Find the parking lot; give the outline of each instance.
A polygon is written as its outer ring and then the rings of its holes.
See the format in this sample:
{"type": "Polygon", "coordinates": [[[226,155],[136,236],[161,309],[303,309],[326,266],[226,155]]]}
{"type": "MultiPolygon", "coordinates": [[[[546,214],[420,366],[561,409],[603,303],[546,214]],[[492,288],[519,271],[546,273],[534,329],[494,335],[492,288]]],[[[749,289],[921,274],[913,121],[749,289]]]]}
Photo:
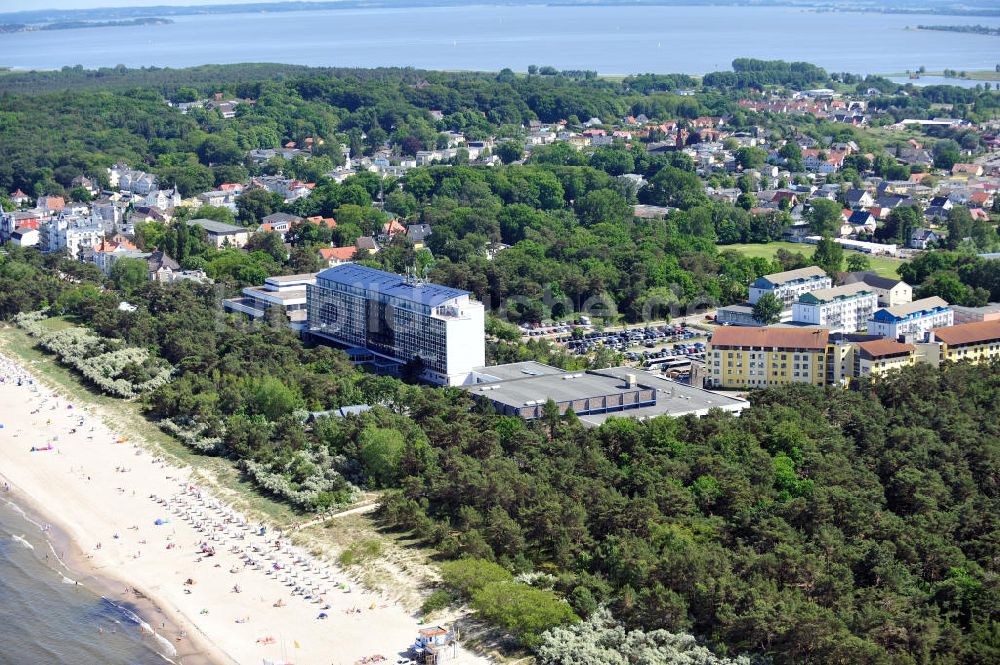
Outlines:
{"type": "Polygon", "coordinates": [[[608,349],[622,353],[626,361],[647,369],[673,372],[681,376],[689,370],[691,361],[703,361],[708,332],[687,325],[675,324],[652,325],[612,330],[598,331],[589,325],[577,325],[571,321],[537,326],[525,325],[520,328],[527,339],[542,337],[550,340],[576,355],[586,355],[602,349],[608,349]]]}

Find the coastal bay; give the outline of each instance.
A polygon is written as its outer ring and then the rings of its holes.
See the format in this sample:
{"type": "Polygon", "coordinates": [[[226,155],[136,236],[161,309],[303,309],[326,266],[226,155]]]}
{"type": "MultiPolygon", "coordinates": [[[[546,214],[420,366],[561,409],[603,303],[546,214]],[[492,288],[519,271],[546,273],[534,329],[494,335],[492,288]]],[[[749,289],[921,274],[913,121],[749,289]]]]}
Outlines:
{"type": "MultiPolygon", "coordinates": [[[[907,26],[942,22],[941,16],[908,14],[822,13],[789,7],[626,6],[498,6],[476,5],[459,7],[375,8],[171,16],[172,25],[146,25],[114,31],[114,43],[93,37],[107,31],[79,30],[41,31],[0,35],[0,67],[50,69],[79,64],[89,68],[119,65],[181,67],[206,63],[273,62],[319,66],[407,66],[429,69],[497,71],[506,67],[522,72],[531,64],[612,74],[682,72],[696,75],[725,68],[737,57],[809,61],[833,71],[872,73],[926,69],[992,70],[997,63],[993,37],[976,34],[907,30],[907,26]],[[851,40],[851,48],[833,48],[820,34],[851,40]]],[[[948,16],[948,23],[1000,27],[998,17],[948,16]]]]}

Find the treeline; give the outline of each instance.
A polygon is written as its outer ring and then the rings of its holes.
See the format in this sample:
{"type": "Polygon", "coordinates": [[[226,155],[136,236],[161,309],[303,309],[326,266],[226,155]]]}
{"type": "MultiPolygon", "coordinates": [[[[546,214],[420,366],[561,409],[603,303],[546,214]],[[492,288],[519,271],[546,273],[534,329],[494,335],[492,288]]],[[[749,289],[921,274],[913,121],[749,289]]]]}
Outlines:
{"type": "Polygon", "coordinates": [[[260,489],[305,511],[345,504],[359,487],[389,488],[380,515],[387,525],[413,530],[445,556],[498,563],[499,569],[476,564],[445,576],[450,585],[523,644],[536,645],[546,663],[572,663],[573,645],[598,635],[627,652],[669,647],[715,661],[682,634],[692,633],[720,654],[759,654],[780,665],[802,662],[898,663],[990,663],[995,661],[1000,599],[996,573],[1000,426],[994,412],[1000,393],[1000,366],[918,366],[854,393],[799,385],[756,392],[743,415],[712,413],[704,418],[613,419],[598,429],[586,429],[571,415],[561,419],[551,410],[535,423],[489,413],[460,391],[419,387],[356,372],[344,355],[328,348],[305,346],[275,317],[264,327],[248,327],[218,311],[218,293],[202,285],[147,283],[127,294],[136,311],[118,309],[122,297],[92,266],[11,248],[0,259],[0,312],[5,318],[45,306],[129,347],[143,347],[176,368],[174,378],[144,398],[150,416],[198,452],[230,457],[260,489]],[[306,414],[362,402],[375,407],[357,416],[308,420],[306,414]],[[590,621],[568,632],[547,630],[579,619],[590,621]],[[615,613],[613,622],[598,610],[603,606],[615,613]]]}
{"type": "Polygon", "coordinates": [[[831,78],[824,69],[805,62],[768,61],[749,58],[737,58],[732,63],[732,72],[723,71],[711,72],[703,77],[703,84],[708,87],[729,88],[762,88],[767,85],[781,85],[801,89],[812,87],[829,82],[831,78]]]}
{"type": "Polygon", "coordinates": [[[440,395],[435,410],[410,413],[431,442],[433,457],[385,498],[381,514],[388,523],[413,530],[448,556],[494,561],[517,573],[544,572],[547,586],[567,598],[573,611],[584,618],[606,605],[630,628],[695,633],[722,653],[759,653],[777,663],[988,663],[996,660],[1000,591],[996,578],[998,510],[998,424],[993,414],[1000,391],[1000,366],[918,366],[857,392],[797,385],[754,392],[751,408],[738,417],[715,412],[704,418],[613,419],[597,429],[586,430],[573,418],[547,417],[527,425],[520,419],[482,415],[440,395]]]}

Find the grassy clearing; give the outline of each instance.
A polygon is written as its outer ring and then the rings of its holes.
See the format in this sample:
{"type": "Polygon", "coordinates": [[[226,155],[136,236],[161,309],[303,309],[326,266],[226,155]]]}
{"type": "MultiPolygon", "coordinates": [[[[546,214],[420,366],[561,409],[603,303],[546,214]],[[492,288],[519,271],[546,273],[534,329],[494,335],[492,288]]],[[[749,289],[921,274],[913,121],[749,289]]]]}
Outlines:
{"type": "MultiPolygon", "coordinates": [[[[760,257],[773,259],[779,249],[784,249],[793,253],[801,253],[808,258],[813,254],[815,247],[810,244],[786,242],[772,242],[764,244],[744,244],[722,245],[717,246],[719,251],[734,250],[751,257],[760,257]]],[[[900,259],[887,257],[864,255],[869,259],[873,271],[884,277],[899,278],[896,269],[906,261],[900,259]]],[[[845,250],[845,257],[858,252],[851,250],[845,250]]]]}

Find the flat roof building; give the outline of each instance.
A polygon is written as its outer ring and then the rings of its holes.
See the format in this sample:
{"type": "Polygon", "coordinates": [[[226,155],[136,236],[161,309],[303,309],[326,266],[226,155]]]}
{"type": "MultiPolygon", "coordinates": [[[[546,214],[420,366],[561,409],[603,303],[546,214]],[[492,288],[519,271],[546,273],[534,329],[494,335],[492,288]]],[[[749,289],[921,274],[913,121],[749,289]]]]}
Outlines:
{"type": "Polygon", "coordinates": [[[530,361],[476,369],[472,385],[464,388],[477,399],[489,401],[499,413],[530,419],[541,417],[547,401],[551,399],[563,415],[571,408],[584,424],[595,427],[613,415],[643,419],[665,415],[678,416],[690,414],[703,415],[713,408],[738,412],[749,405],[746,401],[714,393],[630,367],[571,372],[530,361]]]}
{"type": "Polygon", "coordinates": [[[970,307],[951,305],[954,312],[954,321],[956,325],[959,324],[986,321],[1000,320],[1000,303],[992,303],[985,306],[979,307],[970,307]]]}
{"type": "Polygon", "coordinates": [[[307,315],[307,286],[315,283],[316,273],[268,277],[262,287],[244,287],[241,297],[222,300],[226,312],[245,314],[253,320],[263,319],[270,308],[279,306],[286,315],[291,329],[301,331],[306,327],[307,315]]]}
{"type": "Polygon", "coordinates": [[[354,264],[344,264],[324,270],[317,274],[315,283],[307,286],[308,330],[313,334],[349,348],[366,349],[377,357],[401,366],[419,359],[422,379],[436,384],[461,385],[470,381],[474,368],[485,366],[485,311],[482,303],[472,300],[469,292],[354,264]]]}
{"type": "Polygon", "coordinates": [[[249,231],[245,228],[224,223],[209,219],[192,219],[187,221],[187,226],[197,226],[204,229],[209,240],[218,248],[224,247],[227,243],[234,248],[241,248],[246,245],[249,239],[249,231]]]}

